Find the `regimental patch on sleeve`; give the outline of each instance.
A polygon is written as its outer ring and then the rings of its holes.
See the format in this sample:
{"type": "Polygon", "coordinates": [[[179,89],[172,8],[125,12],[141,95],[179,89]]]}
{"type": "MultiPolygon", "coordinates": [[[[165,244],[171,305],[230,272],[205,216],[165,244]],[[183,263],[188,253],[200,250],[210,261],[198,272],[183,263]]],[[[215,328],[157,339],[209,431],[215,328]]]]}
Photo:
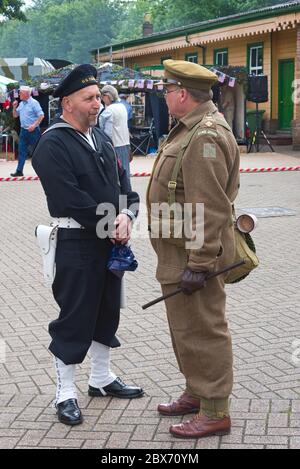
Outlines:
{"type": "Polygon", "coordinates": [[[204,143],[203,150],[203,157],[207,158],[211,158],[216,159],[217,153],[216,148],[216,144],[210,143],[204,143]]]}

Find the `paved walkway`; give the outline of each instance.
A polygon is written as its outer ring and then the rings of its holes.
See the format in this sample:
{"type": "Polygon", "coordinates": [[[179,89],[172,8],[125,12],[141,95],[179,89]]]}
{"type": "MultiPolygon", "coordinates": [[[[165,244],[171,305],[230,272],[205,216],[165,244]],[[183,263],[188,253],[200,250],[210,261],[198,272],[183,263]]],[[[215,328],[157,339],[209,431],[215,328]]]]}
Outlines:
{"type": "MultiPolygon", "coordinates": [[[[141,305],[160,295],[160,289],[155,280],[155,258],[147,239],[136,239],[133,244],[140,266],[138,272],[128,274],[129,307],[122,313],[119,336],[123,346],[112,352],[112,369],[129,383],[135,383],[145,388],[146,397],[130,402],[107,397],[91,399],[86,395],[89,367],[88,359],[78,368],[77,379],[81,406],[85,417],[83,425],[73,428],[58,424],[51,402],[55,392],[55,380],[51,357],[47,349],[49,342],[47,327],[49,321],[56,317],[57,309],[50,292],[42,284],[40,259],[34,237],[34,226],[49,219],[40,182],[0,183],[0,258],[1,262],[0,283],[0,399],[0,448],[150,448],[154,449],[249,448],[300,448],[300,362],[299,223],[300,219],[299,172],[271,174],[242,174],[238,207],[263,207],[278,206],[297,211],[295,216],[260,219],[255,238],[261,262],[261,267],[242,283],[228,288],[228,316],[232,332],[235,358],[235,384],[232,396],[233,429],[231,435],[200,440],[176,440],[168,432],[169,424],[180,421],[182,417],[162,418],[156,412],[157,403],[177,397],[184,387],[184,380],[178,371],[172,350],[164,309],[161,304],[143,312],[141,305]]],[[[147,178],[135,178],[132,185],[145,197],[147,178]]],[[[275,165],[295,164],[285,162],[285,156],[279,158],[275,165]]],[[[244,157],[253,159],[270,158],[261,154],[244,157]]],[[[297,156],[288,156],[289,161],[298,162],[297,156]]],[[[6,164],[0,163],[1,173],[6,164]]],[[[142,214],[141,223],[147,222],[142,214]]]]}

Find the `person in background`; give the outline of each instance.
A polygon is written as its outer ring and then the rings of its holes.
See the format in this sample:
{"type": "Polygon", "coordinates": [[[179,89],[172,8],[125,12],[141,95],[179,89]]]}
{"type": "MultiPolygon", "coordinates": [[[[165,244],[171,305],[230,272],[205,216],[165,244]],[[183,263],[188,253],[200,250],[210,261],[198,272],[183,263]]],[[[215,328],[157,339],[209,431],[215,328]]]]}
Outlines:
{"type": "Polygon", "coordinates": [[[110,85],[105,85],[101,91],[103,101],[106,107],[99,117],[99,128],[104,131],[104,133],[110,137],[112,141],[119,159],[124,169],[126,170],[129,183],[130,183],[130,169],[129,165],[131,152],[130,147],[130,139],[128,126],[127,122],[128,118],[127,112],[124,106],[120,101],[117,89],[110,85]]]}
{"type": "Polygon", "coordinates": [[[235,99],[234,92],[233,88],[228,85],[228,82],[221,87],[221,111],[224,115],[224,117],[227,122],[232,130],[233,130],[234,119],[235,109],[235,99]]]}
{"type": "Polygon", "coordinates": [[[16,171],[10,175],[13,177],[23,177],[23,170],[26,159],[39,139],[41,134],[40,129],[40,124],[44,118],[44,113],[38,101],[31,97],[31,88],[28,86],[20,86],[20,98],[21,102],[19,105],[18,101],[13,101],[13,117],[16,118],[20,117],[21,129],[19,139],[18,163],[16,171]]]}
{"type": "Polygon", "coordinates": [[[123,93],[122,93],[118,95],[120,96],[119,97],[121,101],[121,102],[125,107],[127,111],[128,118],[127,123],[128,121],[128,125],[129,131],[131,131],[133,122],[133,110],[131,105],[128,101],[128,95],[123,93]]]}

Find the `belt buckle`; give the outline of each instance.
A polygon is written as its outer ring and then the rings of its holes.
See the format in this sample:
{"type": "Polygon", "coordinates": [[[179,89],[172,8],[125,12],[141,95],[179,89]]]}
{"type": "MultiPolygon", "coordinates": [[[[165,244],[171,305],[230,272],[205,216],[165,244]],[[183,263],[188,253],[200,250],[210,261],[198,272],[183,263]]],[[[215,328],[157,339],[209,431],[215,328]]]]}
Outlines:
{"type": "Polygon", "coordinates": [[[171,191],[175,191],[177,186],[177,182],[175,181],[169,181],[168,184],[168,189],[171,191]]]}

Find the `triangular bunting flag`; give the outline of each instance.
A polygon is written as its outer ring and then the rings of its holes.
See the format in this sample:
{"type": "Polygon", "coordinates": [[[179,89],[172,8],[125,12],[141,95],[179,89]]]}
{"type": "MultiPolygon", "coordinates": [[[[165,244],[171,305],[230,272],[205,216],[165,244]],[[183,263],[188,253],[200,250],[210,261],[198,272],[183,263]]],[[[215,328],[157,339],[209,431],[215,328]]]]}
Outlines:
{"type": "Polygon", "coordinates": [[[153,89],[154,84],[153,80],[147,80],[147,87],[146,85],[147,89],[153,89]]]}
{"type": "Polygon", "coordinates": [[[235,86],[236,78],[234,77],[229,77],[229,81],[228,84],[230,87],[234,87],[235,86]]]}
{"type": "Polygon", "coordinates": [[[225,74],[220,72],[218,77],[218,81],[221,83],[224,83],[226,76],[225,74]]]}

